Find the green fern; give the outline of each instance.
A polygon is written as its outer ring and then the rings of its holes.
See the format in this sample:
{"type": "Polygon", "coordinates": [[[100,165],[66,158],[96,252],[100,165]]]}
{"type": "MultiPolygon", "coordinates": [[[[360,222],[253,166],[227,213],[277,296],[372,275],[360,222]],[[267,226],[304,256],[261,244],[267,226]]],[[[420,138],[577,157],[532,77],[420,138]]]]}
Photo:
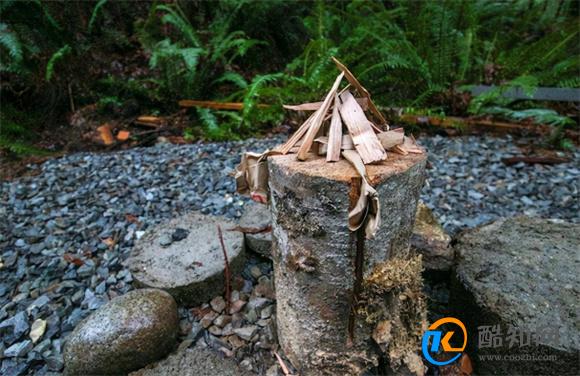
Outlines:
{"type": "Polygon", "coordinates": [[[97,19],[101,9],[108,1],[109,0],[99,0],[93,9],[90,19],[88,27],[88,33],[91,33],[93,29],[95,23],[97,19]]]}
{"type": "Polygon", "coordinates": [[[63,59],[72,52],[72,48],[67,44],[61,48],[56,52],[52,55],[47,64],[45,75],[46,81],[50,82],[53,76],[56,63],[63,59]]]}

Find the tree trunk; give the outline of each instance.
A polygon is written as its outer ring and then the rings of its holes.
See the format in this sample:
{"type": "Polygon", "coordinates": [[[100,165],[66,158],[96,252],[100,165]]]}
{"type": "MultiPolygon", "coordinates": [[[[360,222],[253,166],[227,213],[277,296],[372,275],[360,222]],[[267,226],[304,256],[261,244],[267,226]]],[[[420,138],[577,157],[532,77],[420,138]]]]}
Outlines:
{"type": "MultiPolygon", "coordinates": [[[[363,301],[369,298],[368,279],[375,270],[390,260],[411,260],[409,245],[419,194],[424,181],[426,154],[401,156],[389,152],[388,160],[382,164],[366,166],[370,182],[378,191],[381,208],[381,224],[373,240],[365,240],[362,232],[351,233],[348,228],[348,212],[355,204],[359,194],[360,178],[350,164],[343,159],[335,163],[328,163],[323,159],[310,154],[305,162],[297,161],[295,155],[275,156],[269,157],[269,172],[272,218],[273,253],[277,303],[277,320],[280,344],[288,357],[299,370],[301,375],[315,375],[360,374],[366,369],[377,365],[380,354],[379,348],[371,338],[378,322],[377,315],[369,316],[370,309],[363,301]]],[[[418,304],[411,318],[414,324],[400,324],[399,316],[404,309],[397,299],[386,298],[387,303],[380,316],[380,320],[392,318],[392,326],[408,326],[396,334],[420,331],[424,322],[424,304],[418,304]]],[[[419,267],[409,271],[414,282],[420,281],[420,258],[419,267]]],[[[410,351],[416,351],[421,347],[415,335],[410,341],[415,347],[410,351]]],[[[393,343],[382,349],[391,353],[393,343]]],[[[393,365],[401,360],[390,359],[393,365]]],[[[396,286],[395,291],[404,291],[396,286]]]]}

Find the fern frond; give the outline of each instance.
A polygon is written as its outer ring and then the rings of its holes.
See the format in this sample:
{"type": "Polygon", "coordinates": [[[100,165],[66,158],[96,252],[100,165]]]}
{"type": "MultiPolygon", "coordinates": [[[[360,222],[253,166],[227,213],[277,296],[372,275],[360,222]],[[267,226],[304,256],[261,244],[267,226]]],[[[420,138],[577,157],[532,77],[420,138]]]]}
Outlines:
{"type": "Polygon", "coordinates": [[[71,47],[67,44],[59,49],[59,50],[52,55],[47,64],[45,76],[46,81],[50,81],[53,77],[55,64],[62,59],[72,52],[72,51],[71,47]]]}
{"type": "Polygon", "coordinates": [[[244,77],[238,73],[229,71],[225,73],[220,77],[213,82],[214,84],[218,84],[226,82],[230,82],[232,83],[241,89],[243,89],[247,88],[248,84],[244,77]]]}
{"type": "Polygon", "coordinates": [[[4,23],[0,23],[0,45],[7,49],[9,55],[14,63],[17,64],[21,62],[23,58],[23,49],[21,44],[17,36],[14,32],[9,30],[8,26],[4,23]]]}
{"type": "Polygon", "coordinates": [[[165,5],[158,5],[156,8],[157,10],[165,13],[162,18],[162,22],[165,24],[170,24],[176,27],[177,30],[185,37],[189,44],[195,47],[201,47],[201,43],[198,37],[194,28],[191,24],[183,14],[178,6],[174,7],[169,6],[165,5]]]}
{"type": "Polygon", "coordinates": [[[108,1],[109,0],[99,0],[93,9],[90,19],[88,27],[88,33],[91,33],[98,16],[101,9],[108,1]]]}

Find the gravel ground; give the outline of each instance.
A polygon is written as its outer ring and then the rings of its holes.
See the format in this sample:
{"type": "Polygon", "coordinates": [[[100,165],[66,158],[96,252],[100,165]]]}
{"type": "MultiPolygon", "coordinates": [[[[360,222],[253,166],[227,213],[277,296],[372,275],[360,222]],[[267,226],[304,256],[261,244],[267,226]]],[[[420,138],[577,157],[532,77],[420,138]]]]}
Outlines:
{"type": "MultiPolygon", "coordinates": [[[[245,199],[235,194],[235,183],[229,175],[244,150],[259,151],[282,141],[277,140],[179,146],[165,145],[106,154],[76,154],[43,163],[39,175],[0,184],[0,345],[0,375],[43,374],[62,371],[62,341],[78,322],[110,299],[131,289],[132,276],[122,264],[134,242],[149,226],[188,210],[194,210],[236,218],[241,215],[245,199]],[[36,334],[42,332],[43,322],[47,324],[40,338],[33,343],[29,336],[31,326],[36,334]]],[[[554,166],[526,165],[504,166],[500,158],[519,154],[511,139],[480,137],[454,138],[431,137],[419,141],[430,150],[429,176],[422,198],[436,213],[447,230],[455,232],[465,227],[473,227],[501,216],[524,214],[580,222],[578,193],[580,152],[573,153],[573,162],[554,166]]]]}

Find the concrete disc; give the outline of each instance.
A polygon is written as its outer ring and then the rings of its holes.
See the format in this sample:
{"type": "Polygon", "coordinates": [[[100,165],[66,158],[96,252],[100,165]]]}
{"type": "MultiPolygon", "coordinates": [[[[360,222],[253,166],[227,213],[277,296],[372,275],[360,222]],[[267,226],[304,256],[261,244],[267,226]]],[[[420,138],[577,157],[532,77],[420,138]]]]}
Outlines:
{"type": "Polygon", "coordinates": [[[238,274],[243,266],[244,250],[244,241],[242,232],[228,230],[234,228],[235,224],[222,218],[191,213],[152,228],[136,243],[127,264],[137,283],[142,286],[163,289],[170,293],[180,303],[187,306],[194,306],[206,302],[224,289],[224,258],[218,235],[217,224],[221,226],[232,275],[238,274]]]}

